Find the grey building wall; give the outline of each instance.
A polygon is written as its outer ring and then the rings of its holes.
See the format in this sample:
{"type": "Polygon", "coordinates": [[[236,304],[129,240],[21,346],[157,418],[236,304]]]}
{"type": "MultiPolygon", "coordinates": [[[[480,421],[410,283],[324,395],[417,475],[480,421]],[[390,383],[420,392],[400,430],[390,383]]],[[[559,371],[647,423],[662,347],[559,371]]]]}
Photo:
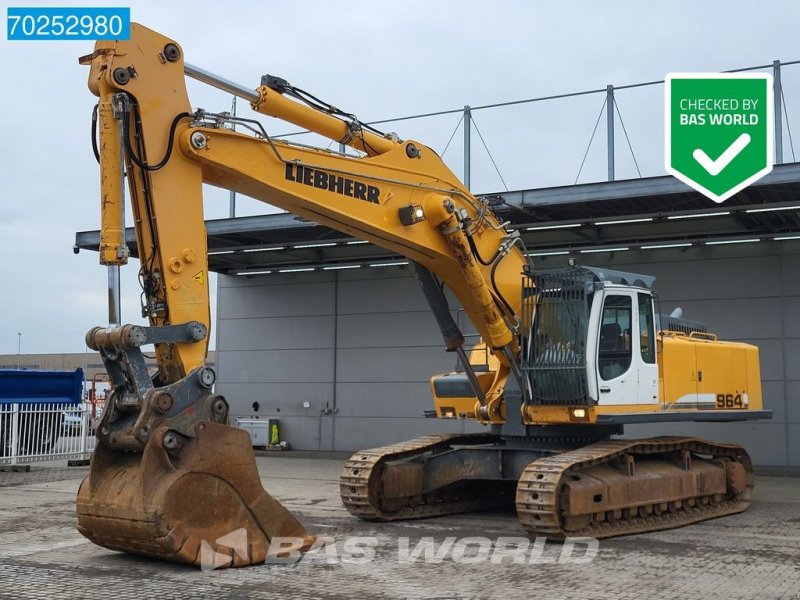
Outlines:
{"type": "MultiPolygon", "coordinates": [[[[443,351],[438,331],[408,266],[247,277],[219,276],[217,358],[220,392],[228,398],[234,416],[279,417],[285,438],[297,449],[349,450],[389,443],[429,433],[481,429],[474,424],[426,419],[421,414],[430,404],[429,375],[453,369],[454,356],[443,351]]],[[[722,338],[751,342],[760,348],[765,405],[775,412],[772,421],[731,424],[680,424],[631,426],[625,431],[629,435],[689,434],[745,444],[758,465],[800,466],[800,256],[800,242],[759,243],[577,255],[580,263],[654,274],[662,313],[681,305],[687,318],[707,322],[722,338]]],[[[564,267],[565,255],[538,259],[538,268],[564,267]]]]}
{"type": "Polygon", "coordinates": [[[425,418],[422,411],[432,407],[429,383],[430,375],[454,369],[456,356],[443,351],[439,333],[409,266],[275,275],[249,278],[220,275],[218,293],[217,388],[230,403],[232,416],[278,417],[281,423],[282,435],[295,449],[352,450],[399,441],[430,433],[475,430],[476,424],[448,422],[425,418]]]}

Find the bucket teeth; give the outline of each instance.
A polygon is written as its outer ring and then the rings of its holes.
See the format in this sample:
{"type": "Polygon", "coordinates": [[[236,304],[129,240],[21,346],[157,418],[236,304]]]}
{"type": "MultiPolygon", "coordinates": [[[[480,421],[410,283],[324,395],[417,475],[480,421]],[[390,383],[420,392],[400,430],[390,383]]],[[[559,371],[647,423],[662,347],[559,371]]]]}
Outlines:
{"type": "Polygon", "coordinates": [[[201,420],[194,427],[194,436],[168,451],[175,443],[165,427],[153,433],[141,454],[116,452],[99,443],[92,459],[89,473],[80,486],[77,500],[78,528],[83,535],[96,544],[110,549],[209,568],[245,566],[264,562],[269,556],[306,551],[315,540],[292,514],[265,491],[261,485],[248,433],[227,426],[201,420]]]}

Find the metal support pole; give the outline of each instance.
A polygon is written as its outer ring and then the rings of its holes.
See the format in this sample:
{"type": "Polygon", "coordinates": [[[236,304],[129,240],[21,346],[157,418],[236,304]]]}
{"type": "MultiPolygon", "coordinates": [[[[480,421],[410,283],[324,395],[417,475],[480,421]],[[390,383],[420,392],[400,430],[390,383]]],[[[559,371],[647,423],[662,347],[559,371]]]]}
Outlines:
{"type": "Polygon", "coordinates": [[[87,426],[88,422],[91,418],[91,416],[84,401],[79,406],[81,413],[80,437],[79,446],[80,459],[84,459],[87,451],[87,433],[89,429],[87,426]]]}
{"type": "Polygon", "coordinates": [[[779,60],[773,60],[773,80],[774,112],[775,164],[783,164],[782,122],[782,94],[781,71],[781,64],[779,60]]]}
{"type": "Polygon", "coordinates": [[[607,98],[606,102],[607,122],[607,151],[608,173],[608,181],[615,181],[614,130],[614,90],[613,85],[607,85],[607,98]]]}
{"type": "Polygon", "coordinates": [[[17,363],[17,369],[21,369],[21,343],[22,333],[18,332],[18,342],[17,363]]]}
{"type": "MultiPolygon", "coordinates": [[[[236,212],[236,191],[231,190],[229,194],[229,218],[235,218],[236,212]]],[[[236,117],[236,104],[237,98],[234,94],[232,101],[231,117],[236,117]]],[[[235,130],[236,123],[234,121],[232,124],[232,130],[236,131],[235,130]]]]}
{"type": "Polygon", "coordinates": [[[12,405],[11,434],[11,464],[18,464],[19,446],[19,429],[20,421],[19,416],[20,406],[17,402],[12,405]]]}
{"type": "Polygon", "coordinates": [[[464,133],[464,184],[468,190],[471,186],[470,178],[471,180],[471,110],[470,106],[464,106],[464,113],[463,125],[464,133]]]}

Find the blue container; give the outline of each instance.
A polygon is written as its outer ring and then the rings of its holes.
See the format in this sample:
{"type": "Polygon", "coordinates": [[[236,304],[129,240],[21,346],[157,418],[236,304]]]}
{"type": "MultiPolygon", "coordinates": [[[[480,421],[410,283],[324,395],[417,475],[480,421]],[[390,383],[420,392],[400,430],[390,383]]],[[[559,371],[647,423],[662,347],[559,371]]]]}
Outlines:
{"type": "Polygon", "coordinates": [[[19,403],[26,404],[60,403],[71,404],[78,404],[82,401],[84,376],[83,370],[65,371],[31,370],[13,369],[0,369],[0,405],[19,403]]]}

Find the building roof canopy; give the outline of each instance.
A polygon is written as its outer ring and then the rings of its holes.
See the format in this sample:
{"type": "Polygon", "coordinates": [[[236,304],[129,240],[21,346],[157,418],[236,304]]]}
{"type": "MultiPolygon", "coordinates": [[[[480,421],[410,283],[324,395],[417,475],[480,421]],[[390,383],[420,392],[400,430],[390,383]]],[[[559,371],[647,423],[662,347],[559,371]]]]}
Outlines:
{"type": "MultiPolygon", "coordinates": [[[[721,204],[717,204],[670,176],[484,194],[499,217],[520,231],[527,248],[534,256],[581,251],[611,251],[639,247],[653,247],[760,240],[800,236],[800,162],[776,166],[770,174],[721,204]]],[[[389,263],[403,259],[388,251],[287,213],[206,221],[210,270],[222,273],[255,274],[259,272],[319,268],[344,268],[389,263]]],[[[99,250],[99,231],[85,231],[76,233],[76,249],[99,250]]],[[[130,228],[125,232],[132,255],[137,256],[133,232],[130,228]]]]}

